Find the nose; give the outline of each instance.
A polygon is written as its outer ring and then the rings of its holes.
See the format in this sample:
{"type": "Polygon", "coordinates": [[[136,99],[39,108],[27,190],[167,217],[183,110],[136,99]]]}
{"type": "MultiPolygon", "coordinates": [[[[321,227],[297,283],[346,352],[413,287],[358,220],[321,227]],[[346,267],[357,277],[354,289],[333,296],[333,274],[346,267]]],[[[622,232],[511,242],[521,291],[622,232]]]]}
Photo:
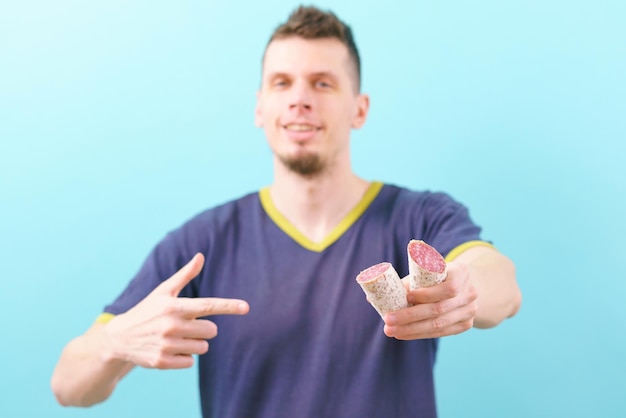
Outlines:
{"type": "Polygon", "coordinates": [[[290,110],[303,111],[310,111],[312,107],[312,103],[311,92],[309,86],[304,82],[300,81],[292,84],[291,94],[289,100],[289,106],[290,110]]]}

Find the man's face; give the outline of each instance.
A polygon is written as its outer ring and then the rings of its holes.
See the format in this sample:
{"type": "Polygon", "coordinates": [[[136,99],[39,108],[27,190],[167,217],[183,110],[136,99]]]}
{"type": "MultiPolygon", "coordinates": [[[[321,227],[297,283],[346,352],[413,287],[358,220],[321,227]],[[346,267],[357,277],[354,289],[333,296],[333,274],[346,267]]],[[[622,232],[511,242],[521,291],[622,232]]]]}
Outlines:
{"type": "Polygon", "coordinates": [[[272,41],[265,52],[261,88],[259,92],[256,113],[256,125],[264,128],[271,149],[280,162],[292,171],[305,176],[315,176],[335,164],[349,162],[349,141],[351,128],[360,128],[365,121],[369,104],[367,96],[359,94],[356,87],[356,74],[346,46],[336,39],[325,39],[307,40],[296,36],[272,41]]]}

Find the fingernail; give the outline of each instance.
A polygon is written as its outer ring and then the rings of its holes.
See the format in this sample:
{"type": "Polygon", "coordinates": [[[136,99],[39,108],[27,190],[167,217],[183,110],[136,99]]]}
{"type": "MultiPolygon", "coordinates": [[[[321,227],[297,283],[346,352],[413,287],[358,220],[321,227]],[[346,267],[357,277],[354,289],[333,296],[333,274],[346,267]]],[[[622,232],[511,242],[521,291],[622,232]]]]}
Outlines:
{"type": "Polygon", "coordinates": [[[386,323],[388,324],[392,324],[396,322],[397,320],[397,316],[393,314],[388,314],[386,317],[386,323]]]}
{"type": "Polygon", "coordinates": [[[246,303],[242,302],[238,304],[238,310],[241,312],[245,312],[247,309],[248,305],[246,303]]]}

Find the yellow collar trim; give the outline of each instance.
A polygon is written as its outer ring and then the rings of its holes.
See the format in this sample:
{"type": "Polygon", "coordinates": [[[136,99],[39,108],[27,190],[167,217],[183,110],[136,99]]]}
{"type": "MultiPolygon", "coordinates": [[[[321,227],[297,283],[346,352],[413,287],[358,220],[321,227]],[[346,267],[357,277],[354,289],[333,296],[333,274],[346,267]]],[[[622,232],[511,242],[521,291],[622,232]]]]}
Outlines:
{"type": "Polygon", "coordinates": [[[470,248],[478,246],[485,246],[495,248],[491,243],[485,241],[477,240],[472,240],[459,245],[451,250],[445,258],[445,261],[448,262],[452,261],[460,255],[461,253],[470,248]]]}
{"type": "Polygon", "coordinates": [[[267,214],[278,227],[296,242],[306,249],[316,252],[321,252],[327,248],[340,238],[359,218],[366,210],[379,193],[383,186],[383,182],[372,182],[366,191],[362,199],[326,237],[321,242],[314,242],[301,233],[298,229],[277,210],[272,201],[270,195],[269,187],[265,187],[259,191],[259,197],[262,205],[267,214]]]}

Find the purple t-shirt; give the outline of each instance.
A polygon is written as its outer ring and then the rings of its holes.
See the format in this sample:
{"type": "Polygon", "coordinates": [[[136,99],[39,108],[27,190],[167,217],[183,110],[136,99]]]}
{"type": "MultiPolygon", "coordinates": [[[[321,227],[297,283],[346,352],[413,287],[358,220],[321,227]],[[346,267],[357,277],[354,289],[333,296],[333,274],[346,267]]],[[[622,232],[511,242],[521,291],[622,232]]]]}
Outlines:
{"type": "Polygon", "coordinates": [[[424,240],[445,255],[460,245],[480,239],[480,228],[472,222],[465,207],[442,193],[418,192],[373,182],[364,199],[321,246],[308,242],[274,209],[266,189],[201,213],[167,236],[157,245],[127,289],[105,311],[116,315],[131,308],[163,280],[171,276],[198,252],[205,254],[206,264],[201,273],[183,291],[181,296],[240,298],[249,302],[251,310],[246,316],[215,316],[210,318],[219,326],[219,335],[210,342],[210,352],[199,357],[200,389],[203,416],[224,418],[259,417],[436,417],[433,373],[437,344],[435,339],[401,341],[384,336],[382,320],[367,301],[355,278],[360,271],[382,261],[391,262],[401,276],[408,274],[406,247],[411,238],[424,240]]]}

